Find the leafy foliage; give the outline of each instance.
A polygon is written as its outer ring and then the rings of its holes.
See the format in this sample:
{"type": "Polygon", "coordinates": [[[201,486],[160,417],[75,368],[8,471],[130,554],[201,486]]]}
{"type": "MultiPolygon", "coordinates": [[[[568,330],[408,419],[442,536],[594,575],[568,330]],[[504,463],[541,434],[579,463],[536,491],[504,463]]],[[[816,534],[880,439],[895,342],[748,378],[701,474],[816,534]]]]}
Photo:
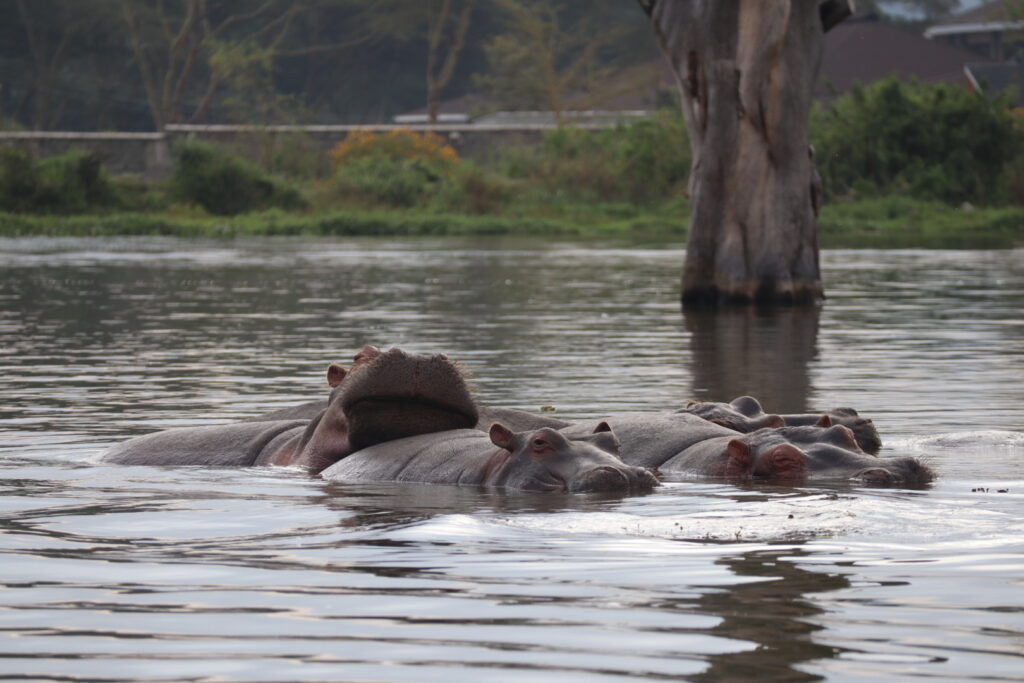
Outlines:
{"type": "Polygon", "coordinates": [[[691,158],[688,133],[682,116],[675,112],[662,112],[656,118],[610,129],[592,130],[560,128],[546,134],[539,153],[522,153],[510,156],[506,163],[509,175],[523,179],[539,191],[593,200],[647,202],[669,198],[682,192],[682,186],[689,173],[691,158]]]}
{"type": "Polygon", "coordinates": [[[301,208],[306,203],[299,192],[271,176],[251,163],[242,160],[215,146],[196,141],[189,141],[178,146],[176,150],[176,166],[172,181],[172,192],[179,200],[198,204],[211,214],[230,215],[274,207],[289,209],[301,208]]]}
{"type": "Polygon", "coordinates": [[[333,147],[329,154],[335,167],[351,163],[356,160],[370,158],[421,162],[427,164],[454,164],[460,160],[454,148],[444,142],[440,136],[431,132],[420,133],[400,128],[380,134],[365,130],[354,131],[333,147]]]}
{"type": "Polygon", "coordinates": [[[52,213],[82,213],[117,204],[117,194],[97,154],[79,150],[74,150],[38,162],[25,151],[11,147],[0,147],[0,209],[15,212],[52,213]]]}
{"type": "Polygon", "coordinates": [[[957,202],[993,203],[1008,199],[1007,166],[1024,148],[1024,132],[1014,122],[1008,99],[979,96],[954,86],[912,84],[889,79],[864,87],[860,87],[836,101],[831,111],[817,111],[812,125],[812,139],[817,152],[816,161],[827,195],[873,196],[897,191],[918,198],[957,202]]]}

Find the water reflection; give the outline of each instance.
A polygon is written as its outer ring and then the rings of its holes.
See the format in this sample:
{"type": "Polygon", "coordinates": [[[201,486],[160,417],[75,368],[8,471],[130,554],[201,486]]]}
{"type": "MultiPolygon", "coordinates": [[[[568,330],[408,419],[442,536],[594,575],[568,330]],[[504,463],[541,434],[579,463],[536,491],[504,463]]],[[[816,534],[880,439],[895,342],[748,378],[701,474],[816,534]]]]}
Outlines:
{"type": "Polygon", "coordinates": [[[808,618],[824,611],[806,596],[848,588],[851,582],[841,574],[804,570],[788,558],[809,556],[807,551],[787,549],[761,550],[726,556],[716,562],[741,577],[758,577],[762,580],[733,585],[724,590],[706,592],[700,599],[698,608],[722,617],[722,622],[711,631],[758,643],[757,649],[709,657],[711,666],[693,681],[746,680],[817,680],[794,666],[809,661],[836,657],[842,650],[814,642],[809,636],[822,628],[808,622],[808,618]]]}
{"type": "Polygon", "coordinates": [[[808,367],[817,354],[817,340],[820,311],[819,307],[770,309],[750,307],[738,307],[724,310],[688,310],[683,313],[686,330],[690,333],[692,392],[693,399],[725,401],[744,395],[756,396],[770,412],[787,413],[807,412],[812,389],[808,367]]]}

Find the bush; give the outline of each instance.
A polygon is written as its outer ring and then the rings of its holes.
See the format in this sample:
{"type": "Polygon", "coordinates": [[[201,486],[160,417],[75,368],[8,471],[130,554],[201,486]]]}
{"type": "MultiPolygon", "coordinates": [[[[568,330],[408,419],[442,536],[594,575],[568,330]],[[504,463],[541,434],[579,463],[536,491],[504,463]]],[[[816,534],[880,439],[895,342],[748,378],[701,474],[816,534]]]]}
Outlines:
{"type": "Polygon", "coordinates": [[[555,194],[586,200],[648,202],[667,199],[680,192],[689,172],[691,160],[688,134],[682,115],[674,112],[663,112],[652,119],[610,129],[589,130],[567,127],[545,134],[541,150],[533,154],[513,154],[505,158],[506,171],[510,176],[523,178],[539,188],[555,194]]]}
{"type": "Polygon", "coordinates": [[[509,181],[494,176],[472,163],[464,162],[443,177],[441,182],[431,197],[430,206],[438,211],[478,214],[495,213],[504,207],[512,198],[514,194],[513,187],[509,181]]]}
{"type": "Polygon", "coordinates": [[[305,201],[298,191],[274,178],[255,166],[232,155],[218,147],[197,141],[187,141],[176,148],[176,165],[171,183],[173,192],[177,199],[184,202],[198,204],[211,213],[221,215],[232,215],[275,207],[287,209],[303,208],[305,201]]]}
{"type": "Polygon", "coordinates": [[[360,205],[380,205],[394,207],[412,207],[420,205],[428,199],[429,191],[439,184],[441,177],[437,171],[429,165],[418,161],[364,157],[338,166],[335,176],[334,188],[338,196],[360,205]]]}
{"type": "Polygon", "coordinates": [[[0,151],[0,209],[15,212],[55,213],[79,213],[118,205],[118,196],[103,166],[101,159],[96,153],[80,150],[74,150],[36,162],[27,152],[11,147],[2,147],[0,151]]]}
{"type": "Polygon", "coordinates": [[[441,137],[431,132],[419,133],[406,129],[392,129],[386,133],[378,134],[371,131],[359,130],[352,132],[342,141],[335,145],[328,154],[336,168],[363,159],[386,159],[394,161],[411,161],[433,166],[446,166],[458,163],[459,157],[454,148],[446,144],[441,137]]]}
{"type": "Polygon", "coordinates": [[[334,188],[337,195],[356,204],[407,208],[426,204],[453,173],[459,162],[457,153],[438,136],[429,132],[421,134],[404,129],[395,129],[383,134],[364,131],[354,131],[331,150],[329,155],[335,167],[334,188]]]}
{"type": "Polygon", "coordinates": [[[816,110],[812,125],[812,139],[826,195],[876,196],[897,191],[917,198],[939,200],[955,204],[964,202],[993,203],[1009,198],[1005,167],[1023,147],[1022,132],[1014,127],[1008,99],[979,96],[957,86],[904,83],[892,78],[864,87],[859,87],[836,101],[830,111],[816,110]]]}

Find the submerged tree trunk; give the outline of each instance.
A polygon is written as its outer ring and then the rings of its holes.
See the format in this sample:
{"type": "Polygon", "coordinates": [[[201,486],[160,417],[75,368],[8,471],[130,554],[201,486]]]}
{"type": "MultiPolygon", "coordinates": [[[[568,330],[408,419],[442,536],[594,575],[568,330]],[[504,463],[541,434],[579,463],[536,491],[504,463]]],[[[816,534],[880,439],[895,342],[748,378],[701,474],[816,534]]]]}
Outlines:
{"type": "MultiPolygon", "coordinates": [[[[824,297],[819,268],[816,223],[819,189],[808,141],[808,121],[813,89],[820,61],[824,31],[836,21],[817,0],[639,0],[652,21],[658,40],[676,75],[692,143],[693,161],[690,183],[691,221],[683,278],[682,299],[684,305],[713,305],[732,302],[813,303],[824,297]]],[[[824,4],[833,12],[839,2],[824,4]]]]}

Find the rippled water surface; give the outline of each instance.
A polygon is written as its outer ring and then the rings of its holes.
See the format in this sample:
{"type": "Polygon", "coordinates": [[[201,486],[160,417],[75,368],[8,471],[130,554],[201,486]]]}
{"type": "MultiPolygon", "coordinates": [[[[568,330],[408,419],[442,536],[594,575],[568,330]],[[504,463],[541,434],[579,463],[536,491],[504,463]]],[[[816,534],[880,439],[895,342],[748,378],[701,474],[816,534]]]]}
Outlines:
{"type": "Polygon", "coordinates": [[[688,679],[1022,679],[1024,651],[1024,251],[831,251],[821,255],[829,298],[821,310],[680,315],[676,296],[682,252],[673,245],[476,240],[386,241],[7,240],[0,249],[0,678],[51,680],[373,680],[406,681],[688,679]],[[441,486],[329,484],[288,469],[215,470],[100,467],[86,461],[116,441],[154,430],[229,421],[324,395],[326,363],[347,360],[364,342],[448,353],[471,369],[483,402],[535,410],[553,404],[564,419],[674,407],[689,399],[754,395],[776,413],[849,405],[874,418],[886,443],[883,453],[925,456],[941,477],[927,490],[736,485],[715,481],[670,481],[651,495],[629,498],[511,494],[441,486]]]}

